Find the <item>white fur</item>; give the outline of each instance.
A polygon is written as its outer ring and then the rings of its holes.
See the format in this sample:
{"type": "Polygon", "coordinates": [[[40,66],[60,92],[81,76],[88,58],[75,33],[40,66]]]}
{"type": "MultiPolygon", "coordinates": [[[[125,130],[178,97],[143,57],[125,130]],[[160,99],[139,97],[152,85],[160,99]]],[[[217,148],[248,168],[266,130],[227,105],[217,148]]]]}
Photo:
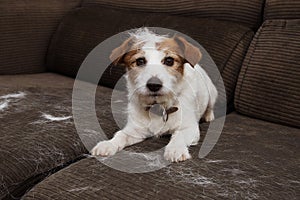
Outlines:
{"type": "Polygon", "coordinates": [[[8,106],[9,100],[4,100],[6,101],[0,102],[0,111],[1,111],[5,110],[8,106]]]}
{"type": "Polygon", "coordinates": [[[147,30],[143,29],[131,35],[136,38],[136,43],[144,43],[142,49],[145,53],[144,55],[147,61],[147,63],[142,72],[137,78],[135,83],[130,82],[127,75],[127,84],[129,93],[128,116],[128,122],[124,129],[117,132],[113,138],[107,141],[101,141],[91,151],[92,155],[110,156],[121,150],[125,147],[142,141],[146,138],[163,134],[169,131],[172,135],[169,144],[166,146],[164,155],[165,159],[175,162],[182,161],[191,158],[188,149],[189,145],[195,145],[199,141],[200,135],[200,131],[198,125],[199,120],[203,116],[205,120],[210,121],[214,119],[213,111],[213,107],[217,97],[217,90],[204,70],[198,64],[193,67],[188,63],[184,63],[184,74],[181,83],[176,82],[176,78],[169,73],[161,62],[165,55],[163,51],[157,50],[155,44],[168,36],[158,36],[147,30]],[[163,82],[163,86],[159,93],[164,94],[170,94],[157,97],[153,97],[157,102],[167,108],[178,106],[179,110],[169,115],[169,120],[165,123],[160,116],[151,114],[145,115],[145,107],[147,103],[140,100],[139,95],[147,95],[149,92],[146,86],[147,81],[153,76],[157,77],[163,82]]]}
{"type": "Polygon", "coordinates": [[[46,119],[52,121],[62,121],[67,120],[73,117],[71,116],[67,116],[59,117],[51,116],[53,115],[43,113],[44,114],[42,116],[46,119]]]}
{"type": "Polygon", "coordinates": [[[19,93],[14,93],[2,96],[0,96],[0,99],[17,98],[24,98],[26,94],[23,92],[17,92],[19,93]]]}

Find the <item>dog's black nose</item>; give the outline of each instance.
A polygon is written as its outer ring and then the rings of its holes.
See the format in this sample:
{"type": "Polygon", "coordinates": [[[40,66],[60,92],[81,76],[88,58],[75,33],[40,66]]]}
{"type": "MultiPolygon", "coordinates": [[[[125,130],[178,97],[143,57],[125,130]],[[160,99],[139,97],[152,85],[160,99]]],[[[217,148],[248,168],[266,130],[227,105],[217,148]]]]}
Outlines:
{"type": "Polygon", "coordinates": [[[159,91],[162,87],[162,81],[156,77],[153,77],[148,80],[146,85],[149,90],[153,92],[155,92],[159,91]]]}

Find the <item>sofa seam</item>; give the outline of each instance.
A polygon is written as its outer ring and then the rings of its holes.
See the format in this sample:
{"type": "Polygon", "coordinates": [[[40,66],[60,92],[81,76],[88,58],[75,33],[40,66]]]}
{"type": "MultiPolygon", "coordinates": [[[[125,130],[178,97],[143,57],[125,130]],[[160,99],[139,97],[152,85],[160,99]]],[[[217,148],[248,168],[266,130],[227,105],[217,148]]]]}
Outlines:
{"type": "Polygon", "coordinates": [[[227,65],[231,58],[233,54],[242,40],[244,39],[249,32],[253,32],[253,30],[250,30],[246,31],[235,45],[233,48],[233,49],[230,54],[229,56],[225,62],[224,67],[222,71],[222,74],[224,70],[227,66],[227,65]]]}
{"type": "MultiPolygon", "coordinates": [[[[229,56],[226,61],[224,65],[224,67],[221,74],[222,75],[223,75],[223,71],[228,68],[228,63],[231,59],[233,54],[235,53],[237,48],[241,42],[242,41],[244,40],[249,33],[253,33],[254,35],[254,31],[252,29],[248,29],[250,30],[246,31],[235,45],[229,56]]],[[[237,74],[239,74],[242,67],[242,63],[241,66],[240,66],[237,74]]],[[[251,42],[251,40],[247,48],[246,48],[247,50],[249,46],[251,42]]],[[[227,99],[226,91],[226,89],[225,87],[225,93],[227,99]]],[[[222,76],[219,77],[223,79],[222,76]]],[[[229,103],[228,101],[227,104],[229,103]]]]}
{"type": "Polygon", "coordinates": [[[37,185],[43,181],[48,177],[56,173],[61,170],[62,170],[71,165],[83,159],[87,158],[87,154],[85,154],[83,153],[68,161],[52,168],[44,171],[26,179],[19,185],[19,187],[13,190],[8,193],[4,196],[4,199],[9,198],[12,194],[10,193],[17,193],[13,195],[23,195],[19,197],[23,197],[24,196],[37,185]],[[32,180],[35,180],[36,183],[25,189],[25,187],[23,188],[21,187],[25,185],[23,183],[31,184],[27,182],[32,180]],[[25,190],[19,191],[18,192],[18,188],[20,187],[25,190]]]}
{"type": "MultiPolygon", "coordinates": [[[[243,85],[247,71],[248,71],[249,65],[252,60],[254,54],[256,50],[257,45],[259,41],[259,36],[261,35],[262,31],[265,26],[265,21],[259,29],[257,33],[257,35],[255,35],[252,41],[253,42],[254,42],[252,53],[251,51],[250,54],[248,61],[246,65],[245,72],[243,74],[239,73],[242,77],[241,77],[242,79],[239,87],[238,94],[237,98],[233,98],[239,101],[243,85]]],[[[236,108],[240,107],[239,106],[239,103],[236,103],[236,108]]],[[[249,47],[249,48],[251,47],[251,43],[249,47]]],[[[243,63],[242,66],[243,68],[243,63]]]]}

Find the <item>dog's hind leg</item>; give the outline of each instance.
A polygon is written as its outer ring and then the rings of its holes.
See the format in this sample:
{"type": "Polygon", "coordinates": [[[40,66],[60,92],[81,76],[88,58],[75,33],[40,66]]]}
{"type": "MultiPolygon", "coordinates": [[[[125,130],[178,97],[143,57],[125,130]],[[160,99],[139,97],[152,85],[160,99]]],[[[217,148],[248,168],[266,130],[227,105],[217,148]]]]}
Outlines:
{"type": "Polygon", "coordinates": [[[214,120],[214,116],[213,107],[208,106],[202,118],[203,118],[205,122],[209,122],[214,120]]]}
{"type": "Polygon", "coordinates": [[[202,117],[203,118],[205,122],[209,122],[215,119],[214,112],[214,106],[216,102],[218,94],[216,87],[214,85],[210,79],[208,77],[208,80],[206,82],[207,88],[209,95],[209,99],[207,107],[205,112],[202,117]]]}

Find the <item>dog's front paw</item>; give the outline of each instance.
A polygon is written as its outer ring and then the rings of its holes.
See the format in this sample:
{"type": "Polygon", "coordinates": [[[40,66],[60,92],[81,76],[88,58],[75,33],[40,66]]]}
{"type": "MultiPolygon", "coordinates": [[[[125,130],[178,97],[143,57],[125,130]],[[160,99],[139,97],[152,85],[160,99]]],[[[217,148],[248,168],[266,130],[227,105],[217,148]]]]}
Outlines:
{"type": "Polygon", "coordinates": [[[182,146],[172,145],[167,145],[165,149],[164,155],[165,159],[170,161],[173,162],[177,162],[186,160],[191,158],[191,155],[190,155],[187,147],[183,145],[182,146]]]}
{"type": "Polygon", "coordinates": [[[118,150],[118,147],[113,144],[112,142],[108,141],[103,141],[99,142],[91,151],[91,154],[94,156],[100,155],[101,156],[111,156],[115,154],[118,150]]]}

